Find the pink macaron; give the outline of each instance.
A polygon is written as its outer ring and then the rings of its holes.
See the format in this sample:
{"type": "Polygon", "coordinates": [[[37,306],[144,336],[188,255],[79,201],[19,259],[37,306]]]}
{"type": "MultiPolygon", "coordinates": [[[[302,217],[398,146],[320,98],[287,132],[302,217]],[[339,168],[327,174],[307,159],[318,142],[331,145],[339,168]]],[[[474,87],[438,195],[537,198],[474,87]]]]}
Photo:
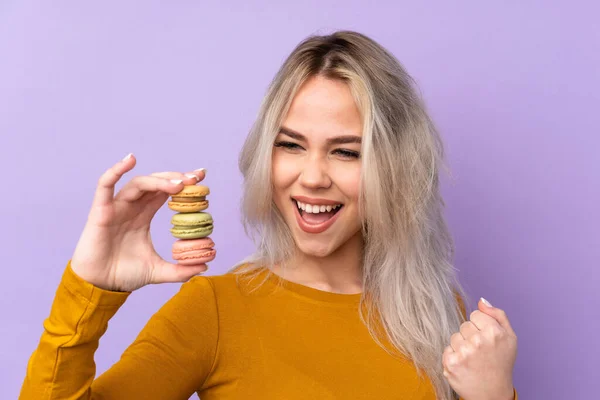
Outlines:
{"type": "Polygon", "coordinates": [[[213,260],[216,255],[216,250],[212,247],[216,244],[208,237],[197,239],[192,239],[178,240],[173,244],[172,251],[172,258],[182,265],[197,265],[206,263],[213,260]]]}

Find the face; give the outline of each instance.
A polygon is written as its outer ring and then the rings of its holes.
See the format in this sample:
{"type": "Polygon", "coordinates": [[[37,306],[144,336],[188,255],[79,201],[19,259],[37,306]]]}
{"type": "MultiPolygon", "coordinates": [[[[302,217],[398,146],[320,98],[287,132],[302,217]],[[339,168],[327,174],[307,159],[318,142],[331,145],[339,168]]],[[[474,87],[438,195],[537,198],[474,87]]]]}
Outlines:
{"type": "Polygon", "coordinates": [[[321,77],[313,77],[304,84],[297,94],[275,140],[272,162],[272,171],[275,203],[290,228],[299,250],[307,256],[325,257],[345,246],[356,245],[361,235],[361,225],[358,212],[358,200],[361,164],[360,157],[362,130],[361,116],[347,84],[321,77]]]}

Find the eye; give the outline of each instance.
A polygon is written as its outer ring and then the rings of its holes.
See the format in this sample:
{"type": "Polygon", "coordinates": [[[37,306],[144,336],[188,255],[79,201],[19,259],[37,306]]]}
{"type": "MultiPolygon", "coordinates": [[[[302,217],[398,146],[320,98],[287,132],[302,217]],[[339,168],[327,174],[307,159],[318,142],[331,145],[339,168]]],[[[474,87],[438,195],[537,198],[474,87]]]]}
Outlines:
{"type": "Polygon", "coordinates": [[[276,147],[283,147],[289,149],[295,150],[298,149],[302,149],[302,147],[295,143],[283,141],[278,141],[274,143],[275,148],[276,147]]]}
{"type": "Polygon", "coordinates": [[[333,152],[338,154],[343,157],[341,158],[357,159],[360,157],[360,153],[354,151],[342,149],[337,149],[333,152]]]}
{"type": "MultiPolygon", "coordinates": [[[[338,155],[344,159],[356,159],[360,158],[360,153],[356,151],[344,149],[337,149],[332,152],[338,155]]],[[[283,141],[278,141],[274,143],[274,147],[282,147],[293,151],[300,150],[304,150],[299,144],[291,142],[283,141]]]]}

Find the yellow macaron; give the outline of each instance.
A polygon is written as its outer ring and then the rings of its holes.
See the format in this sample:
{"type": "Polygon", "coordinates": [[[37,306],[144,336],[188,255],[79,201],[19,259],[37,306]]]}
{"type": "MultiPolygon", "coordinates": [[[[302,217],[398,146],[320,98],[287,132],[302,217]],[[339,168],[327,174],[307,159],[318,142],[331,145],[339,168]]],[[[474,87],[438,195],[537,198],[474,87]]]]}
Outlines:
{"type": "Polygon", "coordinates": [[[208,187],[200,185],[188,185],[184,186],[183,190],[171,196],[171,201],[168,202],[168,207],[172,210],[183,213],[188,213],[201,211],[208,208],[208,201],[206,197],[210,192],[208,187]]]}

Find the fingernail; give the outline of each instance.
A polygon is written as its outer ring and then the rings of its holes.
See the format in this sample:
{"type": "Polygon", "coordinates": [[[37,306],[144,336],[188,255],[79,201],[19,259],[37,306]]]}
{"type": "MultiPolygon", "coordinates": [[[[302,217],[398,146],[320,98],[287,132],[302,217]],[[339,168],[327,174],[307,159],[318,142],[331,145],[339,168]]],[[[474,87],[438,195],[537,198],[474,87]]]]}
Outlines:
{"type": "Polygon", "coordinates": [[[201,168],[194,171],[195,172],[206,172],[206,168],[201,168]]]}
{"type": "Polygon", "coordinates": [[[126,155],[122,160],[123,161],[125,161],[129,159],[129,157],[130,159],[133,153],[130,153],[126,155]]]}
{"type": "Polygon", "coordinates": [[[481,297],[482,302],[488,306],[489,307],[493,307],[485,298],[481,297]]]}
{"type": "Polygon", "coordinates": [[[169,181],[175,184],[180,184],[184,181],[180,180],[171,180],[169,181]]]}
{"type": "Polygon", "coordinates": [[[195,178],[197,180],[199,179],[197,175],[191,174],[185,174],[186,177],[191,178],[195,178]]]}

